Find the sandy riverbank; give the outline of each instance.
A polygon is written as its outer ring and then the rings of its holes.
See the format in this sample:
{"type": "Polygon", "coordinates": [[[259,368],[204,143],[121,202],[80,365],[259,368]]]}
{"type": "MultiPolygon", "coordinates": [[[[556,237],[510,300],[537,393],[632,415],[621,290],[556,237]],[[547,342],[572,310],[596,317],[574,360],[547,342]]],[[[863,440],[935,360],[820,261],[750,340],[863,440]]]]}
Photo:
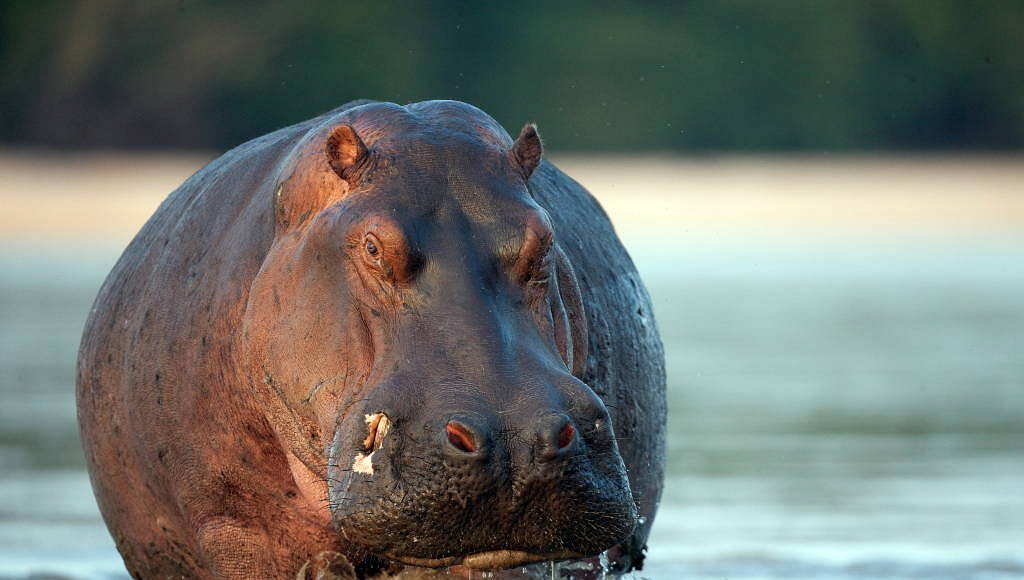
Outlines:
{"type": "MultiPolygon", "coordinates": [[[[555,157],[554,161],[598,196],[624,238],[636,239],[683,232],[713,236],[737,233],[757,235],[872,233],[883,235],[945,232],[951,234],[1019,232],[1024,228],[1024,157],[772,157],[568,156],[555,157]]],[[[54,153],[0,150],[0,205],[0,237],[30,241],[102,237],[112,242],[127,242],[169,192],[214,155],[201,153],[54,153]]]]}

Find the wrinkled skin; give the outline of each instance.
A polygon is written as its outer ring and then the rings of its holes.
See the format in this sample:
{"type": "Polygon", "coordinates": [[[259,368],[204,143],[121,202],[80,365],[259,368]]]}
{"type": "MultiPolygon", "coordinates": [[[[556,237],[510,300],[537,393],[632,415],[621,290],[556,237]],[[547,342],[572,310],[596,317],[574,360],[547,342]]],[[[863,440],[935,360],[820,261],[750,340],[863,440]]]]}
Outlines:
{"type": "Polygon", "coordinates": [[[663,482],[665,412],[663,355],[646,293],[603,212],[585,190],[544,160],[536,130],[529,124],[515,141],[485,113],[461,102],[434,101],[405,106],[361,101],[242,145],[199,171],[169,197],[124,253],[102,289],[86,327],[79,360],[78,401],[83,442],[98,503],[128,568],[135,577],[360,577],[386,573],[406,576],[515,568],[508,576],[531,575],[530,562],[590,559],[605,550],[617,571],[639,568],[663,482]]]}

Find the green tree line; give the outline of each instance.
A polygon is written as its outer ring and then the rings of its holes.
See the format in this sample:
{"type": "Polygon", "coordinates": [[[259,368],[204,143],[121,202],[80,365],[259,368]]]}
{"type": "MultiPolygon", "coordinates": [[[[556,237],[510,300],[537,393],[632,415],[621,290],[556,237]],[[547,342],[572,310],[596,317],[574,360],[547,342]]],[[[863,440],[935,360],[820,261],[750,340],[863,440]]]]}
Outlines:
{"type": "Polygon", "coordinates": [[[1024,3],[1019,0],[790,0],[646,1],[392,2],[171,1],[95,0],[72,2],[10,0],[0,5],[0,139],[4,144],[72,148],[224,148],[362,97],[404,103],[435,98],[464,100],[483,108],[512,131],[526,121],[537,121],[549,145],[561,150],[804,151],[1020,149],[1024,144],[1024,3]]]}

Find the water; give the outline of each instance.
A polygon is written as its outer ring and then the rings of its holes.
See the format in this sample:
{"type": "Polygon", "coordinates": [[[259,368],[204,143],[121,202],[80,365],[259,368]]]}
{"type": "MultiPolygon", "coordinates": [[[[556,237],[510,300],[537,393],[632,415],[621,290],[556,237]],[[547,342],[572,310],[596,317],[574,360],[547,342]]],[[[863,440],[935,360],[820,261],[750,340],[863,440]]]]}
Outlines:
{"type": "MultiPolygon", "coordinates": [[[[671,409],[668,482],[651,541],[646,578],[1024,578],[1024,238],[989,236],[880,240],[875,237],[690,239],[684,232],[670,245],[636,237],[630,244],[655,300],[668,358],[671,409]]],[[[93,296],[119,250],[111,246],[79,244],[62,247],[6,243],[0,258],[0,555],[0,578],[19,578],[50,573],[77,578],[124,578],[124,572],[93,504],[74,425],[73,363],[81,326],[93,296]]]]}

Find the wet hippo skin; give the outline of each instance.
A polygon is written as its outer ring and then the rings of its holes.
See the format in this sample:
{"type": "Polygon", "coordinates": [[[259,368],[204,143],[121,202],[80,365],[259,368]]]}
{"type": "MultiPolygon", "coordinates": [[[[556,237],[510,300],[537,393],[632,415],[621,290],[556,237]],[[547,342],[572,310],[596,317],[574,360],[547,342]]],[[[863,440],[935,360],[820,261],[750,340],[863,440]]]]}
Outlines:
{"type": "Polygon", "coordinates": [[[206,166],[170,195],[128,247],[102,287],[86,326],[79,358],[77,390],[81,432],[97,502],[129,570],[137,578],[321,578],[510,569],[529,576],[531,562],[588,559],[605,551],[613,570],[639,569],[663,481],[665,416],[664,359],[648,295],[603,211],[587,191],[544,159],[537,129],[528,124],[514,140],[489,116],[464,102],[434,101],[406,105],[360,101],[238,146],[206,166]]]}

